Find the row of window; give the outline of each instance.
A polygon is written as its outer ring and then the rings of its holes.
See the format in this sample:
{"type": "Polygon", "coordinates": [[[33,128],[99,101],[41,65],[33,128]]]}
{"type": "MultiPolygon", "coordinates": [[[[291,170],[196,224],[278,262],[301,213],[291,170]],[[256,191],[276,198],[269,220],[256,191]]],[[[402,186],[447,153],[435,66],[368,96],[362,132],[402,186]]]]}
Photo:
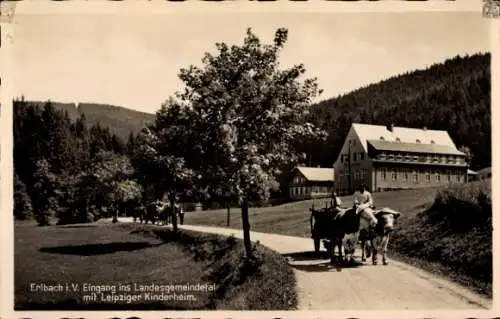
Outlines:
{"type": "Polygon", "coordinates": [[[304,186],[300,187],[294,187],[290,188],[290,195],[293,196],[307,195],[311,193],[329,193],[331,190],[326,186],[311,186],[307,187],[304,186]]]}
{"type": "Polygon", "coordinates": [[[419,169],[418,170],[396,169],[381,169],[378,173],[380,178],[383,180],[387,180],[389,176],[392,181],[402,180],[404,181],[408,181],[411,175],[412,182],[418,182],[421,176],[425,176],[423,181],[431,182],[433,175],[436,182],[441,182],[442,178],[449,182],[456,181],[461,183],[463,176],[458,170],[447,170],[435,172],[431,172],[419,169]]]}
{"type": "Polygon", "coordinates": [[[414,155],[406,153],[385,153],[383,152],[377,156],[377,160],[392,160],[414,162],[441,163],[446,164],[464,164],[465,160],[463,157],[451,155],[447,156],[448,155],[432,154],[414,155]]]}
{"type": "MultiPolygon", "coordinates": [[[[365,153],[363,152],[353,152],[352,155],[352,162],[361,161],[365,159],[365,153]]],[[[349,154],[342,154],[342,155],[340,159],[341,163],[345,163],[349,161],[349,154]]]]}
{"type": "MultiPolygon", "coordinates": [[[[464,178],[464,173],[459,170],[452,170],[430,171],[423,169],[406,169],[381,169],[377,170],[377,178],[384,181],[388,180],[405,182],[410,180],[414,182],[418,182],[422,180],[426,182],[431,182],[433,179],[439,183],[443,181],[452,182],[462,182],[464,178]]],[[[368,170],[366,169],[353,171],[353,178],[352,182],[355,182],[365,180],[368,175],[368,170]]],[[[347,181],[350,174],[341,172],[339,175],[339,181],[347,181]]]]}
{"type": "Polygon", "coordinates": [[[304,178],[301,176],[297,176],[296,178],[295,176],[294,183],[298,184],[306,182],[305,178],[304,178]]]}
{"type": "MultiPolygon", "coordinates": [[[[354,181],[355,180],[365,179],[366,178],[368,174],[368,170],[364,168],[359,170],[357,169],[353,169],[352,171],[354,181]]],[[[349,171],[345,172],[342,170],[340,170],[339,173],[339,177],[341,178],[345,176],[349,176],[349,171]]]]}
{"type": "MultiPolygon", "coordinates": [[[[394,160],[398,161],[419,162],[435,163],[454,164],[465,164],[465,158],[460,156],[450,155],[451,156],[430,153],[428,154],[415,155],[407,153],[387,153],[383,152],[376,156],[378,160],[394,160]]],[[[365,152],[352,152],[352,162],[361,161],[365,159],[365,152]]],[[[341,163],[347,163],[349,160],[349,154],[342,154],[340,160],[341,163]]]]}

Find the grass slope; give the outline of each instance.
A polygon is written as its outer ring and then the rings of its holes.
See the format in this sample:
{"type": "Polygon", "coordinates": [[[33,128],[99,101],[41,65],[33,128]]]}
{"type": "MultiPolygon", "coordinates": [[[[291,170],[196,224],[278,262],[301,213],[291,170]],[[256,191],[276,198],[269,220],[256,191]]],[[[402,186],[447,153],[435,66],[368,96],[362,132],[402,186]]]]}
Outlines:
{"type": "Polygon", "coordinates": [[[492,229],[491,180],[453,185],[439,191],[432,205],[427,209],[415,215],[400,220],[397,225],[391,241],[391,251],[395,251],[399,258],[428,270],[445,275],[453,280],[487,296],[492,297],[492,229]]]}
{"type": "MultiPolygon", "coordinates": [[[[293,236],[306,237],[310,237],[310,228],[309,224],[310,212],[309,210],[313,204],[318,208],[324,206],[327,200],[320,200],[319,199],[291,203],[270,207],[251,208],[249,212],[250,223],[253,231],[261,232],[274,233],[293,236]]],[[[403,190],[390,192],[374,193],[374,199],[376,207],[383,207],[387,206],[400,211],[406,216],[410,216],[416,214],[423,206],[432,202],[436,193],[436,189],[430,188],[425,189],[413,190],[403,190]]],[[[203,211],[186,213],[185,220],[186,224],[226,227],[226,222],[227,210],[223,210],[203,211]]],[[[241,229],[241,214],[239,209],[232,209],[231,214],[230,227],[241,229]]],[[[352,204],[352,197],[342,197],[345,206],[352,204]]]]}
{"type": "Polygon", "coordinates": [[[213,235],[182,231],[175,237],[171,231],[150,226],[130,224],[121,225],[101,224],[86,224],[69,226],[39,227],[23,222],[16,225],[15,232],[15,310],[22,310],[141,310],[153,309],[200,310],[213,309],[236,310],[282,310],[295,309],[297,305],[296,283],[293,271],[282,256],[261,246],[256,247],[256,259],[247,262],[243,257],[243,246],[240,240],[213,235]],[[216,290],[205,292],[185,292],[177,290],[174,294],[187,296],[192,294],[196,300],[141,301],[129,303],[115,303],[89,302],[82,299],[82,292],[43,293],[30,291],[31,283],[62,284],[79,284],[80,289],[84,283],[103,285],[128,284],[158,285],[199,284],[215,284],[216,290]]]}

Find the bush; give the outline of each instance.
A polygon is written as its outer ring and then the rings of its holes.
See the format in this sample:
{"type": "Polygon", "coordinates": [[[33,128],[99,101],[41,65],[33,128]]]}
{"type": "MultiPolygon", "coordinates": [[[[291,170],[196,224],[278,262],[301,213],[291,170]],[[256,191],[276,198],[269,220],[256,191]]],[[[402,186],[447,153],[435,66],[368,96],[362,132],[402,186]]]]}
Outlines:
{"type": "Polygon", "coordinates": [[[468,231],[475,228],[479,228],[488,231],[492,230],[491,180],[483,180],[485,181],[474,182],[466,184],[455,184],[443,189],[439,190],[435,200],[427,215],[430,220],[435,223],[447,223],[446,227],[456,231],[468,231]]]}
{"type": "Polygon", "coordinates": [[[463,276],[462,282],[469,282],[468,278],[478,281],[489,287],[492,282],[492,217],[491,194],[491,180],[463,184],[458,184],[439,190],[432,205],[429,209],[418,214],[411,218],[401,218],[394,233],[391,246],[398,253],[423,260],[427,262],[435,262],[450,268],[459,276],[463,276]]]}

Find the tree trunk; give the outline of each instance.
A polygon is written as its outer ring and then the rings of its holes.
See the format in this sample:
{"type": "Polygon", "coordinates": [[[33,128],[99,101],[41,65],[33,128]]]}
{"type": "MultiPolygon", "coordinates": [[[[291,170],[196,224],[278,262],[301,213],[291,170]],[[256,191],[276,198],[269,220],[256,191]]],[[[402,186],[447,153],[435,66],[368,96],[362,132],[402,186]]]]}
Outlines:
{"type": "Polygon", "coordinates": [[[244,242],[247,259],[248,258],[252,256],[252,250],[250,237],[250,233],[249,212],[249,207],[248,200],[245,196],[241,205],[242,221],[243,228],[244,242]]]}
{"type": "Polygon", "coordinates": [[[170,201],[171,209],[172,217],[171,215],[172,220],[172,224],[174,233],[178,231],[177,214],[176,208],[175,205],[175,196],[170,196],[170,201]]]}
{"type": "Polygon", "coordinates": [[[114,203],[110,205],[111,212],[113,217],[112,222],[114,223],[118,222],[118,211],[117,207],[114,203]]]}
{"type": "Polygon", "coordinates": [[[230,225],[230,206],[229,199],[226,203],[227,213],[227,220],[226,224],[228,228],[230,225]]]}

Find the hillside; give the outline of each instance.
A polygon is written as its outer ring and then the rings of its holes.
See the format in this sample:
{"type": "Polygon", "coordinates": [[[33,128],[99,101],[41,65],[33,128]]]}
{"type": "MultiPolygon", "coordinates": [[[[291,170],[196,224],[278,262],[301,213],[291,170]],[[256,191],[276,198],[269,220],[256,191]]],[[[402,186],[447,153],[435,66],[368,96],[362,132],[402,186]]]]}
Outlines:
{"type": "Polygon", "coordinates": [[[447,130],[457,146],[468,146],[473,154],[472,168],[477,169],[491,165],[491,143],[490,76],[490,53],[462,57],[458,56],[424,69],[395,76],[386,80],[360,88],[347,94],[323,101],[313,106],[312,121],[328,131],[330,137],[325,145],[315,145],[303,146],[310,157],[309,161],[310,165],[321,165],[330,167],[335,160],[352,122],[386,125],[393,123],[397,126],[418,127],[447,130]]]}
{"type": "MultiPolygon", "coordinates": [[[[99,122],[101,126],[111,128],[109,129],[124,141],[126,141],[130,132],[137,133],[143,127],[154,119],[154,115],[149,113],[141,112],[123,107],[106,104],[90,103],[78,103],[78,107],[75,103],[68,103],[52,102],[55,108],[66,110],[72,120],[76,120],[81,114],[85,114],[86,119],[89,126],[93,125],[99,122]]],[[[42,106],[46,102],[34,101],[29,102],[42,106]]]]}

